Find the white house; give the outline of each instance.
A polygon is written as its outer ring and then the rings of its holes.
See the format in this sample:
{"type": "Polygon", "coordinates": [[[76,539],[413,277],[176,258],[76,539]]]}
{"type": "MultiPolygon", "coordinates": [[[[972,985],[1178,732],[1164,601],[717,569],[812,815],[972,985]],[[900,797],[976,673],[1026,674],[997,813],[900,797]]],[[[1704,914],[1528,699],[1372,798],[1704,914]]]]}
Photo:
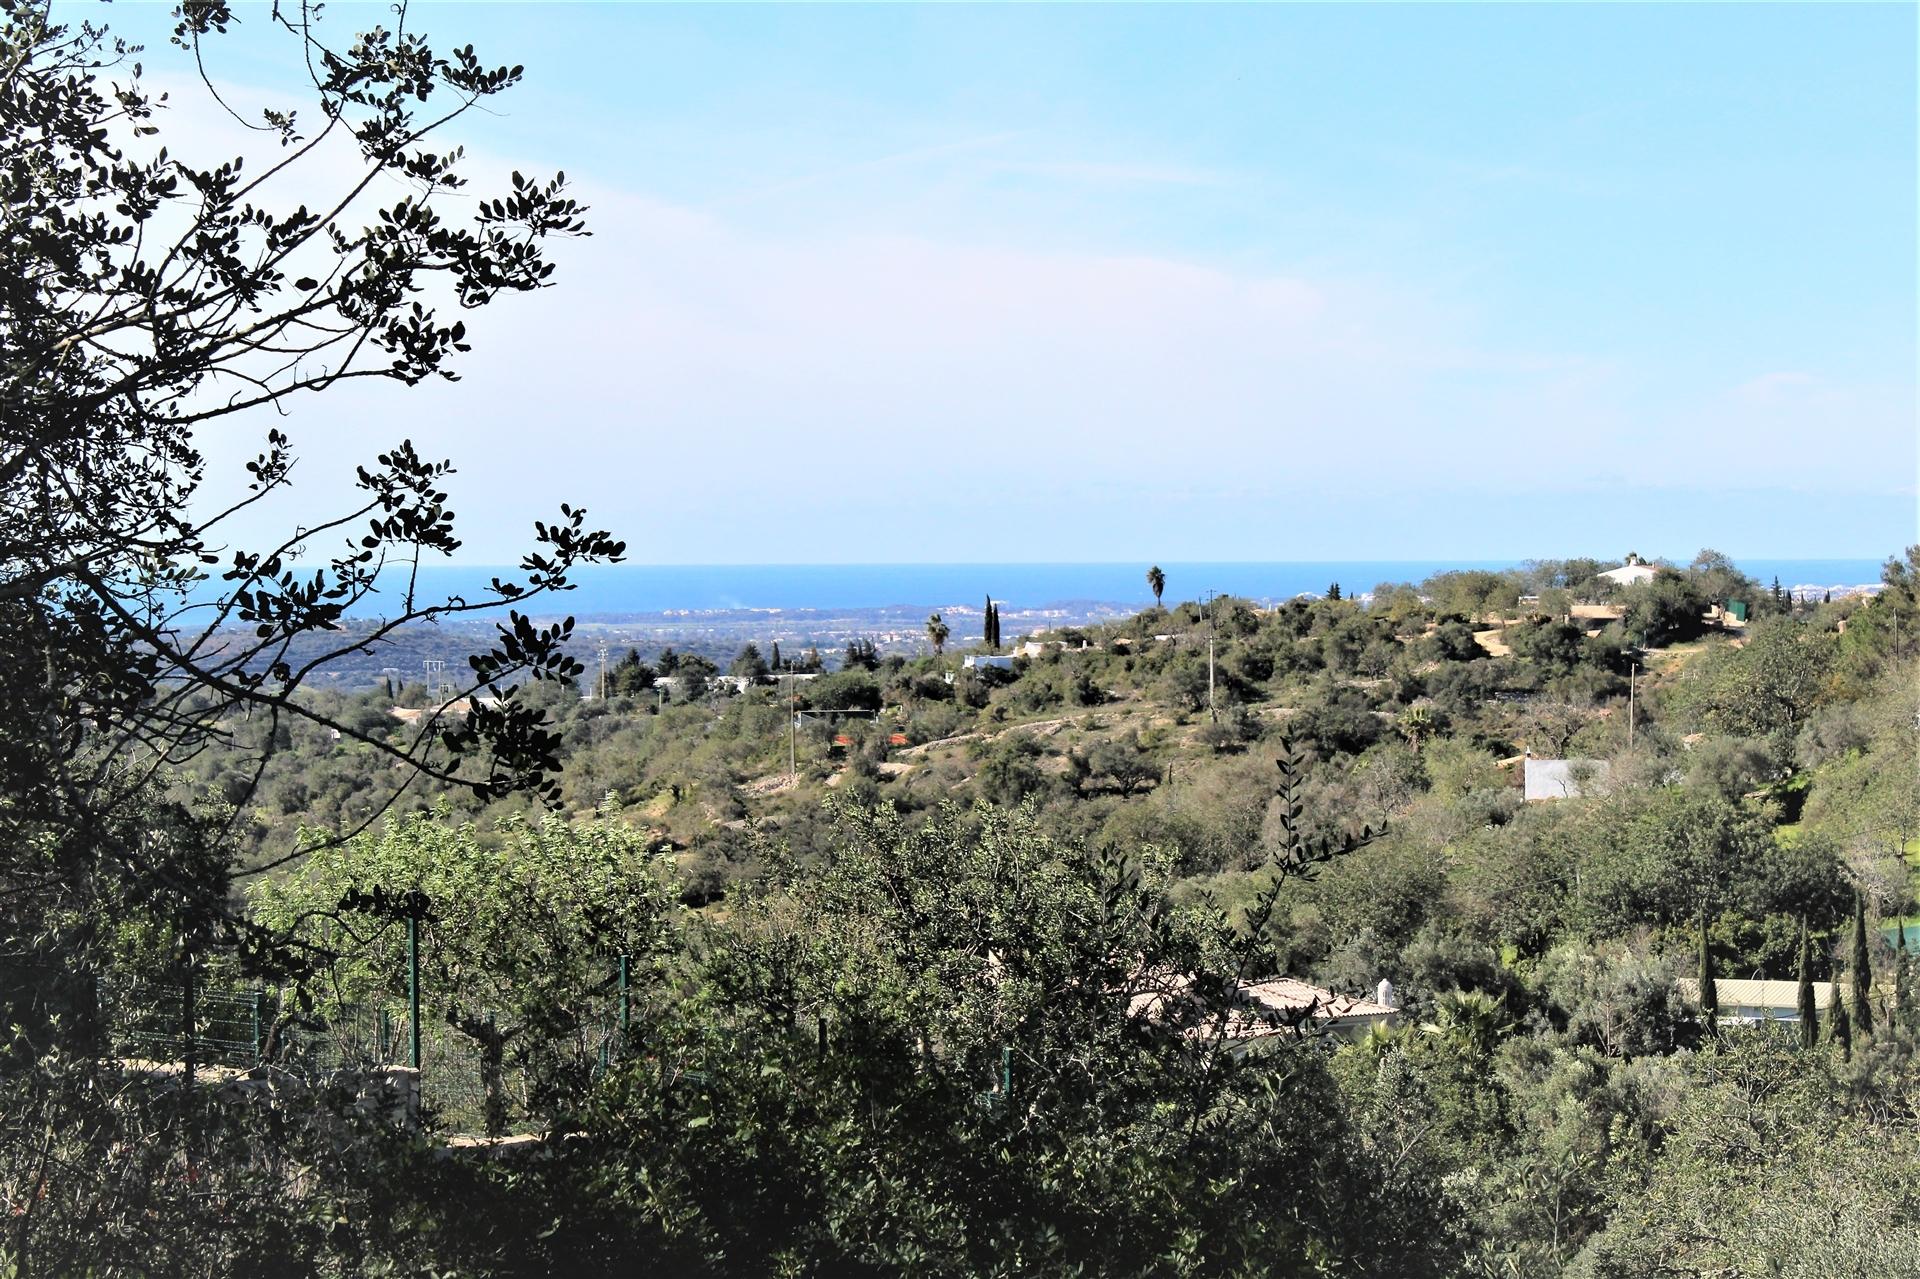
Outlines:
{"type": "Polygon", "coordinates": [[[1637,554],[1629,553],[1625,561],[1621,566],[1598,574],[1600,578],[1608,580],[1623,588],[1652,580],[1657,574],[1657,568],[1644,562],[1637,554]]]}
{"type": "Polygon", "coordinates": [[[1013,669],[1013,657],[1009,655],[971,654],[964,657],[963,666],[970,669],[991,667],[1009,671],[1013,669]]]}

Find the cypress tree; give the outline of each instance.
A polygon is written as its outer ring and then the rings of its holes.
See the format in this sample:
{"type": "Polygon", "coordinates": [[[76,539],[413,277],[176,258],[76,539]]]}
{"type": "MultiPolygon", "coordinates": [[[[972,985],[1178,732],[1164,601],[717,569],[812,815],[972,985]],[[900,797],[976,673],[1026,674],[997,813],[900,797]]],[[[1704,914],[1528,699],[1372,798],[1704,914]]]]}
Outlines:
{"type": "Polygon", "coordinates": [[[1852,1021],[1862,1036],[1871,1036],[1873,1029],[1873,1018],[1870,1003],[1872,975],[1868,942],[1864,895],[1857,891],[1855,897],[1854,924],[1850,962],[1852,1021]]]}
{"type": "Polygon", "coordinates": [[[771,645],[770,667],[777,673],[782,667],[782,661],[779,643],[776,639],[771,645]]]}
{"type": "Polygon", "coordinates": [[[1804,917],[1800,925],[1797,967],[1798,986],[1796,1003],[1799,1019],[1800,1041],[1803,1048],[1811,1049],[1817,1044],[1818,1020],[1810,969],[1809,943],[1804,917]]]}
{"type": "Polygon", "coordinates": [[[1703,908],[1700,916],[1699,935],[1699,962],[1698,981],[1700,992],[1701,1019],[1709,1034],[1717,1033],[1717,982],[1707,935],[1706,915],[1703,908]]]}
{"type": "Polygon", "coordinates": [[[1851,1060],[1852,1028],[1845,1001],[1837,996],[1837,986],[1836,995],[1831,1004],[1831,1020],[1829,1034],[1830,1041],[1840,1046],[1844,1060],[1851,1060]]]}
{"type": "Polygon", "coordinates": [[[1905,945],[1904,924],[1903,920],[1899,935],[1900,942],[1894,962],[1894,990],[1893,1019],[1900,1025],[1912,1025],[1912,979],[1910,957],[1905,945]]]}

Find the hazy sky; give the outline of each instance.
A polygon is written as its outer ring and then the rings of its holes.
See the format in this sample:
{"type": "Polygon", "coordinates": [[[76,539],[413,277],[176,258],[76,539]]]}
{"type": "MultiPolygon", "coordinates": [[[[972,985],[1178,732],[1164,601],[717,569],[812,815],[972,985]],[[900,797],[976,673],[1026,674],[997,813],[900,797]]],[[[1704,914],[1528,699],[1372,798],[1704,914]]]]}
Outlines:
{"type": "MultiPolygon", "coordinates": [[[[1911,7],[676,8],[505,4],[417,8],[410,21],[527,70],[527,83],[463,131],[482,167],[564,168],[592,209],[593,237],[564,248],[556,288],[485,313],[459,385],[336,392],[300,405],[286,424],[306,455],[294,520],[336,505],[352,463],[405,436],[461,467],[454,487],[472,561],[508,559],[532,520],[571,499],[655,562],[1422,558],[1592,554],[1883,555],[1916,538],[1915,10],[1911,7]]],[[[227,142],[158,38],[161,11],[113,7],[110,22],[149,33],[148,72],[177,81],[178,146],[227,142]]],[[[241,37],[216,68],[239,98],[286,102],[285,44],[241,37]]],[[[217,462],[253,453],[263,418],[208,441],[217,462]]],[[[381,8],[329,3],[327,28],[391,21],[381,8]]]]}

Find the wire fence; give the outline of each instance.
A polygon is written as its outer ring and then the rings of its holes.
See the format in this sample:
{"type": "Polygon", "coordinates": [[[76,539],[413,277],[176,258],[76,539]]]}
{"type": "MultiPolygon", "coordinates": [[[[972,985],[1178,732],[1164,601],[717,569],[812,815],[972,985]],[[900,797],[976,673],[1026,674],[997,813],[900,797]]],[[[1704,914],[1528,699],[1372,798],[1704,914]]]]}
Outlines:
{"type": "MultiPolygon", "coordinates": [[[[417,1064],[408,1000],[404,995],[377,995],[349,1003],[321,1001],[306,1009],[289,991],[227,983],[102,979],[94,984],[98,1015],[110,1055],[129,1060],[181,1066],[200,1072],[237,1072],[265,1066],[314,1082],[338,1073],[418,1066],[421,1108],[426,1122],[446,1132],[524,1131],[538,1110],[535,1083],[517,1032],[484,1015],[472,1034],[424,1012],[419,1029],[417,1064]],[[488,1041],[495,1049],[490,1065],[488,1041]]],[[[611,976],[603,989],[585,992],[562,1020],[572,1031],[541,1039],[546,1065],[574,1078],[596,1079],[621,1058],[628,1015],[624,983],[611,976]]]]}

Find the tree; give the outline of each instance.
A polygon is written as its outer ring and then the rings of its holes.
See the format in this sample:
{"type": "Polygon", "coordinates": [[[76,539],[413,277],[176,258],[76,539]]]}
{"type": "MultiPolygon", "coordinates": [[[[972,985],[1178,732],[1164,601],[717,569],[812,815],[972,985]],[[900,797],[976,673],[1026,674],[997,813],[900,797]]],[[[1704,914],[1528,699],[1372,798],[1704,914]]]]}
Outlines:
{"type": "Polygon", "coordinates": [[[1698,979],[1702,1024],[1710,1034],[1716,1032],[1718,1007],[1717,990],[1717,979],[1707,932],[1706,912],[1703,908],[1700,914],[1698,944],[1698,979]]]}
{"type": "MultiPolygon", "coordinates": [[[[5,0],[0,15],[0,551],[0,847],[0,952],[40,972],[44,955],[84,969],[99,920],[139,914],[178,940],[175,958],[231,947],[264,973],[296,960],[230,908],[236,825],[280,734],[268,730],[255,767],[220,807],[167,788],[175,769],[227,735],[232,720],[312,723],[387,761],[369,807],[375,813],[420,775],[491,798],[522,788],[555,799],[558,739],[526,692],[529,681],[573,679],[582,668],[564,653],[572,621],[537,628],[517,606],[568,587],[576,566],[619,559],[625,548],[570,506],[539,525],[519,570],[468,599],[424,595],[413,571],[460,546],[443,483],[453,468],[400,441],[356,473],[359,492],[339,513],[254,549],[226,547],[235,519],[290,486],[296,452],[285,432],[269,426],[244,494],[205,490],[200,433],[358,379],[413,385],[456,375],[468,334],[451,313],[551,283],[547,241],[586,233],[563,179],[514,178],[498,195],[464,189],[459,150],[434,151],[434,134],[518,81],[519,67],[486,68],[468,48],[437,55],[417,33],[380,29],[336,43],[306,6],[280,6],[270,18],[309,77],[313,110],[269,109],[249,123],[263,154],[210,160],[161,143],[163,114],[126,47],[98,27],[62,28],[34,0],[5,0]],[[370,732],[303,695],[332,663],[417,623],[482,617],[507,609],[490,650],[470,656],[455,695],[491,693],[459,721],[433,713],[412,736],[370,732]],[[383,622],[347,635],[341,621],[378,595],[383,622]],[[353,171],[325,192],[327,166],[351,155],[353,171]]],[[[174,39],[209,86],[208,55],[238,17],[225,2],[184,5],[174,39]]],[[[0,1019],[15,1022],[14,991],[45,1005],[47,982],[6,973],[0,1019]]],[[[270,865],[299,859],[305,845],[276,849],[270,865]]]]}
{"type": "Polygon", "coordinates": [[[1123,737],[1108,738],[1095,745],[1087,755],[1089,774],[1108,778],[1123,796],[1130,796],[1138,789],[1151,784],[1160,777],[1160,768],[1142,746],[1137,732],[1123,737]]]}
{"type": "Polygon", "coordinates": [[[1622,626],[1627,636],[1634,644],[1646,647],[1658,647],[1695,638],[1704,631],[1707,600],[1692,581],[1664,567],[1653,578],[1629,587],[1625,593],[1622,626]]]}
{"type": "Polygon", "coordinates": [[[658,674],[654,668],[642,660],[638,650],[630,647],[626,654],[608,671],[608,686],[614,696],[633,696],[653,688],[658,674]]]}
{"type": "Polygon", "coordinates": [[[719,672],[715,663],[700,654],[688,653],[680,656],[674,671],[677,699],[682,702],[698,700],[706,695],[711,681],[719,672]]]}
{"type": "Polygon", "coordinates": [[[1402,713],[1398,721],[1398,729],[1417,755],[1423,743],[1433,737],[1440,727],[1438,719],[1429,705],[1415,704],[1402,713]]]}
{"type": "Polygon", "coordinates": [[[1337,602],[1342,599],[1342,594],[1340,585],[1337,581],[1330,584],[1326,593],[1326,599],[1337,602]]]}
{"type": "Polygon", "coordinates": [[[783,669],[783,662],[779,643],[777,639],[772,644],[768,664],[771,669],[776,672],[783,669]]]}
{"type": "Polygon", "coordinates": [[[945,643],[950,633],[949,628],[939,613],[935,612],[927,618],[926,631],[936,656],[943,653],[945,643]]]}
{"type": "Polygon", "coordinates": [[[1750,628],[1748,643],[1739,649],[1723,648],[1710,654],[1689,672],[1680,699],[1706,726],[1725,733],[1751,737],[1797,732],[1812,716],[1828,695],[1829,677],[1836,663],[1836,637],[1792,618],[1768,618],[1750,628]]]}
{"type": "Polygon", "coordinates": [[[728,674],[755,679],[763,678],[769,674],[768,664],[754,643],[748,640],[743,646],[730,665],[728,674]]]}
{"type": "Polygon", "coordinates": [[[576,825],[552,816],[535,823],[510,818],[493,831],[453,823],[445,812],[414,814],[309,858],[290,876],[257,889],[253,901],[261,921],[325,957],[332,1012],[347,1011],[405,992],[405,933],[373,901],[419,892],[429,912],[420,927],[423,1018],[444,1024],[478,1048],[488,1129],[498,1134],[508,1118],[508,1075],[520,1078],[538,1116],[554,1120],[583,1103],[605,1017],[604,990],[624,955],[643,1021],[652,983],[641,978],[674,951],[673,901],[659,860],[648,851],[644,833],[611,821],[576,825]]]}
{"type": "Polygon", "coordinates": [[[1165,574],[1157,564],[1147,569],[1146,580],[1153,595],[1156,608],[1160,608],[1166,581],[1165,574]]]}
{"type": "Polygon", "coordinates": [[[1810,1050],[1816,1045],[1818,1037],[1818,1015],[1810,968],[1810,945],[1804,918],[1800,924],[1797,952],[1796,971],[1797,982],[1796,1003],[1801,1047],[1810,1050]]]}
{"type": "Polygon", "coordinates": [[[865,637],[855,637],[848,642],[843,659],[842,669],[862,669],[870,671],[878,670],[879,660],[876,648],[872,640],[865,637]]]}
{"type": "Polygon", "coordinates": [[[679,1002],[614,1073],[601,1110],[584,1125],[605,1167],[603,1198],[670,1221],[734,1272],[776,1257],[798,1274],[1256,1274],[1286,1277],[1372,1267],[1393,1244],[1367,1225],[1389,1209],[1379,1182],[1388,1165],[1351,1141],[1322,1057],[1280,1024],[1252,1043],[1232,1032],[1253,1027],[1233,998],[1265,939],[1238,937],[1213,910],[1173,900],[1167,858],[1127,859],[1052,840],[1029,811],[942,808],[913,816],[837,803],[830,849],[815,868],[783,856],[731,900],[737,925],[716,933],[701,962],[704,997],[679,1002]],[[1258,1207],[1291,1204],[1277,1218],[1258,1207]]]}
{"type": "Polygon", "coordinates": [[[1849,968],[1852,1022],[1862,1037],[1870,1037],[1873,1031],[1874,1021],[1870,1000],[1872,977],[1864,894],[1856,891],[1854,898],[1853,923],[1849,968]]]}
{"type": "Polygon", "coordinates": [[[1841,1048],[1843,1059],[1851,1061],[1853,1037],[1851,1022],[1846,1001],[1836,995],[1830,1007],[1829,1040],[1841,1048]]]}

